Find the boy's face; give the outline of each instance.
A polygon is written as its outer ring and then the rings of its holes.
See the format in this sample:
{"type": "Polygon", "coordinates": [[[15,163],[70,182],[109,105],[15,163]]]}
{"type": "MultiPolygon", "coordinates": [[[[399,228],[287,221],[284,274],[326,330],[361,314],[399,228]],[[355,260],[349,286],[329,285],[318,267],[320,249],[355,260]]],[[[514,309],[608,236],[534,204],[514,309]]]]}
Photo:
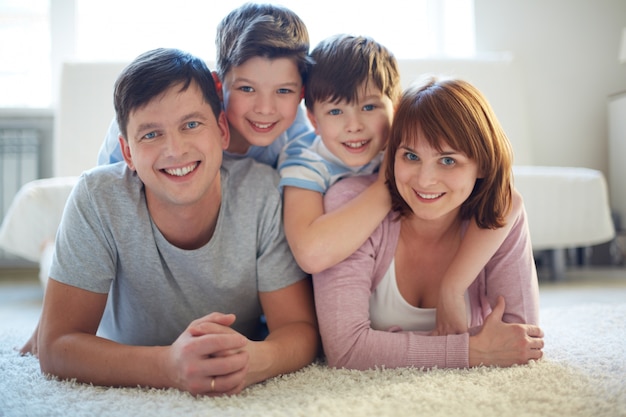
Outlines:
{"type": "Polygon", "coordinates": [[[286,58],[269,59],[261,57],[253,57],[241,65],[233,68],[225,75],[222,86],[225,111],[230,125],[231,133],[231,140],[228,151],[235,153],[245,153],[251,145],[258,146],[268,146],[294,122],[301,99],[302,87],[302,80],[296,64],[292,59],[286,58]]]}
{"type": "Polygon", "coordinates": [[[223,150],[228,146],[229,136],[228,124],[223,112],[217,120],[209,104],[204,101],[203,94],[196,83],[192,82],[185,91],[180,91],[182,84],[173,85],[161,95],[152,99],[146,106],[134,109],[130,114],[127,126],[128,141],[120,139],[121,148],[125,159],[130,168],[136,171],[145,186],[146,198],[151,211],[158,209],[171,210],[205,201],[218,201],[221,194],[219,175],[223,150]]]}
{"type": "Polygon", "coordinates": [[[374,159],[379,153],[386,146],[393,116],[393,104],[391,99],[383,93],[371,81],[359,87],[359,93],[356,101],[351,103],[344,100],[337,102],[315,102],[312,110],[307,113],[318,135],[320,135],[325,146],[346,165],[352,167],[357,167],[365,165],[374,159]]]}

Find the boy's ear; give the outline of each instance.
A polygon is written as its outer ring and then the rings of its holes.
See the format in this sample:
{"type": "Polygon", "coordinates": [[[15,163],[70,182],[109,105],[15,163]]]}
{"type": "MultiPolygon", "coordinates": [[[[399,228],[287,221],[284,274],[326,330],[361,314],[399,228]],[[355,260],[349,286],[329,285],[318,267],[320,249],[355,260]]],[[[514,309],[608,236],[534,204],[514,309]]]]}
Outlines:
{"type": "Polygon", "coordinates": [[[222,100],[223,102],[223,97],[222,84],[216,71],[212,71],[212,75],[216,88],[218,96],[221,102],[222,100]]]}
{"type": "Polygon", "coordinates": [[[315,133],[318,134],[319,134],[317,127],[317,122],[315,117],[313,113],[310,109],[307,108],[307,116],[313,127],[315,129],[315,133]]]}

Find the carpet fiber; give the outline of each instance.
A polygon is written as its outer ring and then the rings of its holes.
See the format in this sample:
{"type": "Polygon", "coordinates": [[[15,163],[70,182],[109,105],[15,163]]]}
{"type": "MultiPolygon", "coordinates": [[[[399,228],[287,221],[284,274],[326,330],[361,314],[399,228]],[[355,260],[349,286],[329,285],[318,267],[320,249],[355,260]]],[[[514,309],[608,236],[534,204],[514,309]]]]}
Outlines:
{"type": "Polygon", "coordinates": [[[238,396],[220,398],[194,397],[176,390],[161,390],[138,388],[107,388],[47,378],[40,373],[37,358],[19,356],[15,349],[25,341],[33,327],[35,316],[4,320],[0,325],[0,416],[74,416],[78,415],[123,416],[332,416],[585,416],[626,416],[626,304],[597,304],[543,308],[541,317],[545,338],[544,359],[529,365],[504,369],[480,368],[465,370],[378,369],[365,372],[329,369],[322,363],[315,363],[296,373],[275,378],[247,389],[238,396]]]}

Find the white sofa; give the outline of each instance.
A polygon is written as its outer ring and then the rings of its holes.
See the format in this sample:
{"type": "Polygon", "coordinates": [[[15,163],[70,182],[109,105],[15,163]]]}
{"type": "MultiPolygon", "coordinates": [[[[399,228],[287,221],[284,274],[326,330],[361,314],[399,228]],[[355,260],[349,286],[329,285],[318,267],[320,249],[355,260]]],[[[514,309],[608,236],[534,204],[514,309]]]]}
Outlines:
{"type": "MultiPolygon", "coordinates": [[[[600,171],[585,168],[533,166],[531,144],[524,97],[525,85],[523,75],[513,59],[479,60],[405,60],[399,62],[404,87],[424,73],[432,73],[460,77],[472,82],[486,95],[511,141],[515,155],[514,182],[525,201],[533,247],[537,251],[550,250],[553,254],[553,277],[559,279],[565,270],[563,251],[568,248],[585,247],[611,240],[615,234],[611,218],[606,181],[600,171]]],[[[95,165],[97,153],[114,113],[112,101],[113,82],[126,63],[67,63],[63,66],[60,98],[55,120],[54,168],[55,178],[37,181],[27,185],[16,197],[0,228],[0,247],[31,260],[39,261],[49,253],[45,244],[53,241],[60,216],[62,204],[79,174],[95,165]]],[[[47,274],[47,266],[42,266],[43,280],[47,274]]]]}

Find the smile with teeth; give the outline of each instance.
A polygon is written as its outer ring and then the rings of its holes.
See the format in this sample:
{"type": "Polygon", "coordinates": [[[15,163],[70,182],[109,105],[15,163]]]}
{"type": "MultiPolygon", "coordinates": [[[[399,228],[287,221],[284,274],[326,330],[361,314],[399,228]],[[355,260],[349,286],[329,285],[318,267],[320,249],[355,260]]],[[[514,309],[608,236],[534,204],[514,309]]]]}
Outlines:
{"type": "Polygon", "coordinates": [[[364,141],[350,142],[345,142],[344,144],[345,146],[353,149],[357,149],[366,145],[369,141],[367,140],[362,140],[364,141]]]}
{"type": "Polygon", "coordinates": [[[417,193],[417,194],[420,198],[430,200],[435,199],[440,197],[445,193],[433,194],[417,193]]]}
{"type": "Polygon", "coordinates": [[[274,123],[263,123],[251,122],[252,125],[259,129],[267,129],[274,125],[274,123]]]}
{"type": "Polygon", "coordinates": [[[195,170],[198,165],[198,161],[194,163],[185,167],[180,168],[168,169],[164,169],[165,172],[170,175],[181,177],[186,175],[195,170]]]}

